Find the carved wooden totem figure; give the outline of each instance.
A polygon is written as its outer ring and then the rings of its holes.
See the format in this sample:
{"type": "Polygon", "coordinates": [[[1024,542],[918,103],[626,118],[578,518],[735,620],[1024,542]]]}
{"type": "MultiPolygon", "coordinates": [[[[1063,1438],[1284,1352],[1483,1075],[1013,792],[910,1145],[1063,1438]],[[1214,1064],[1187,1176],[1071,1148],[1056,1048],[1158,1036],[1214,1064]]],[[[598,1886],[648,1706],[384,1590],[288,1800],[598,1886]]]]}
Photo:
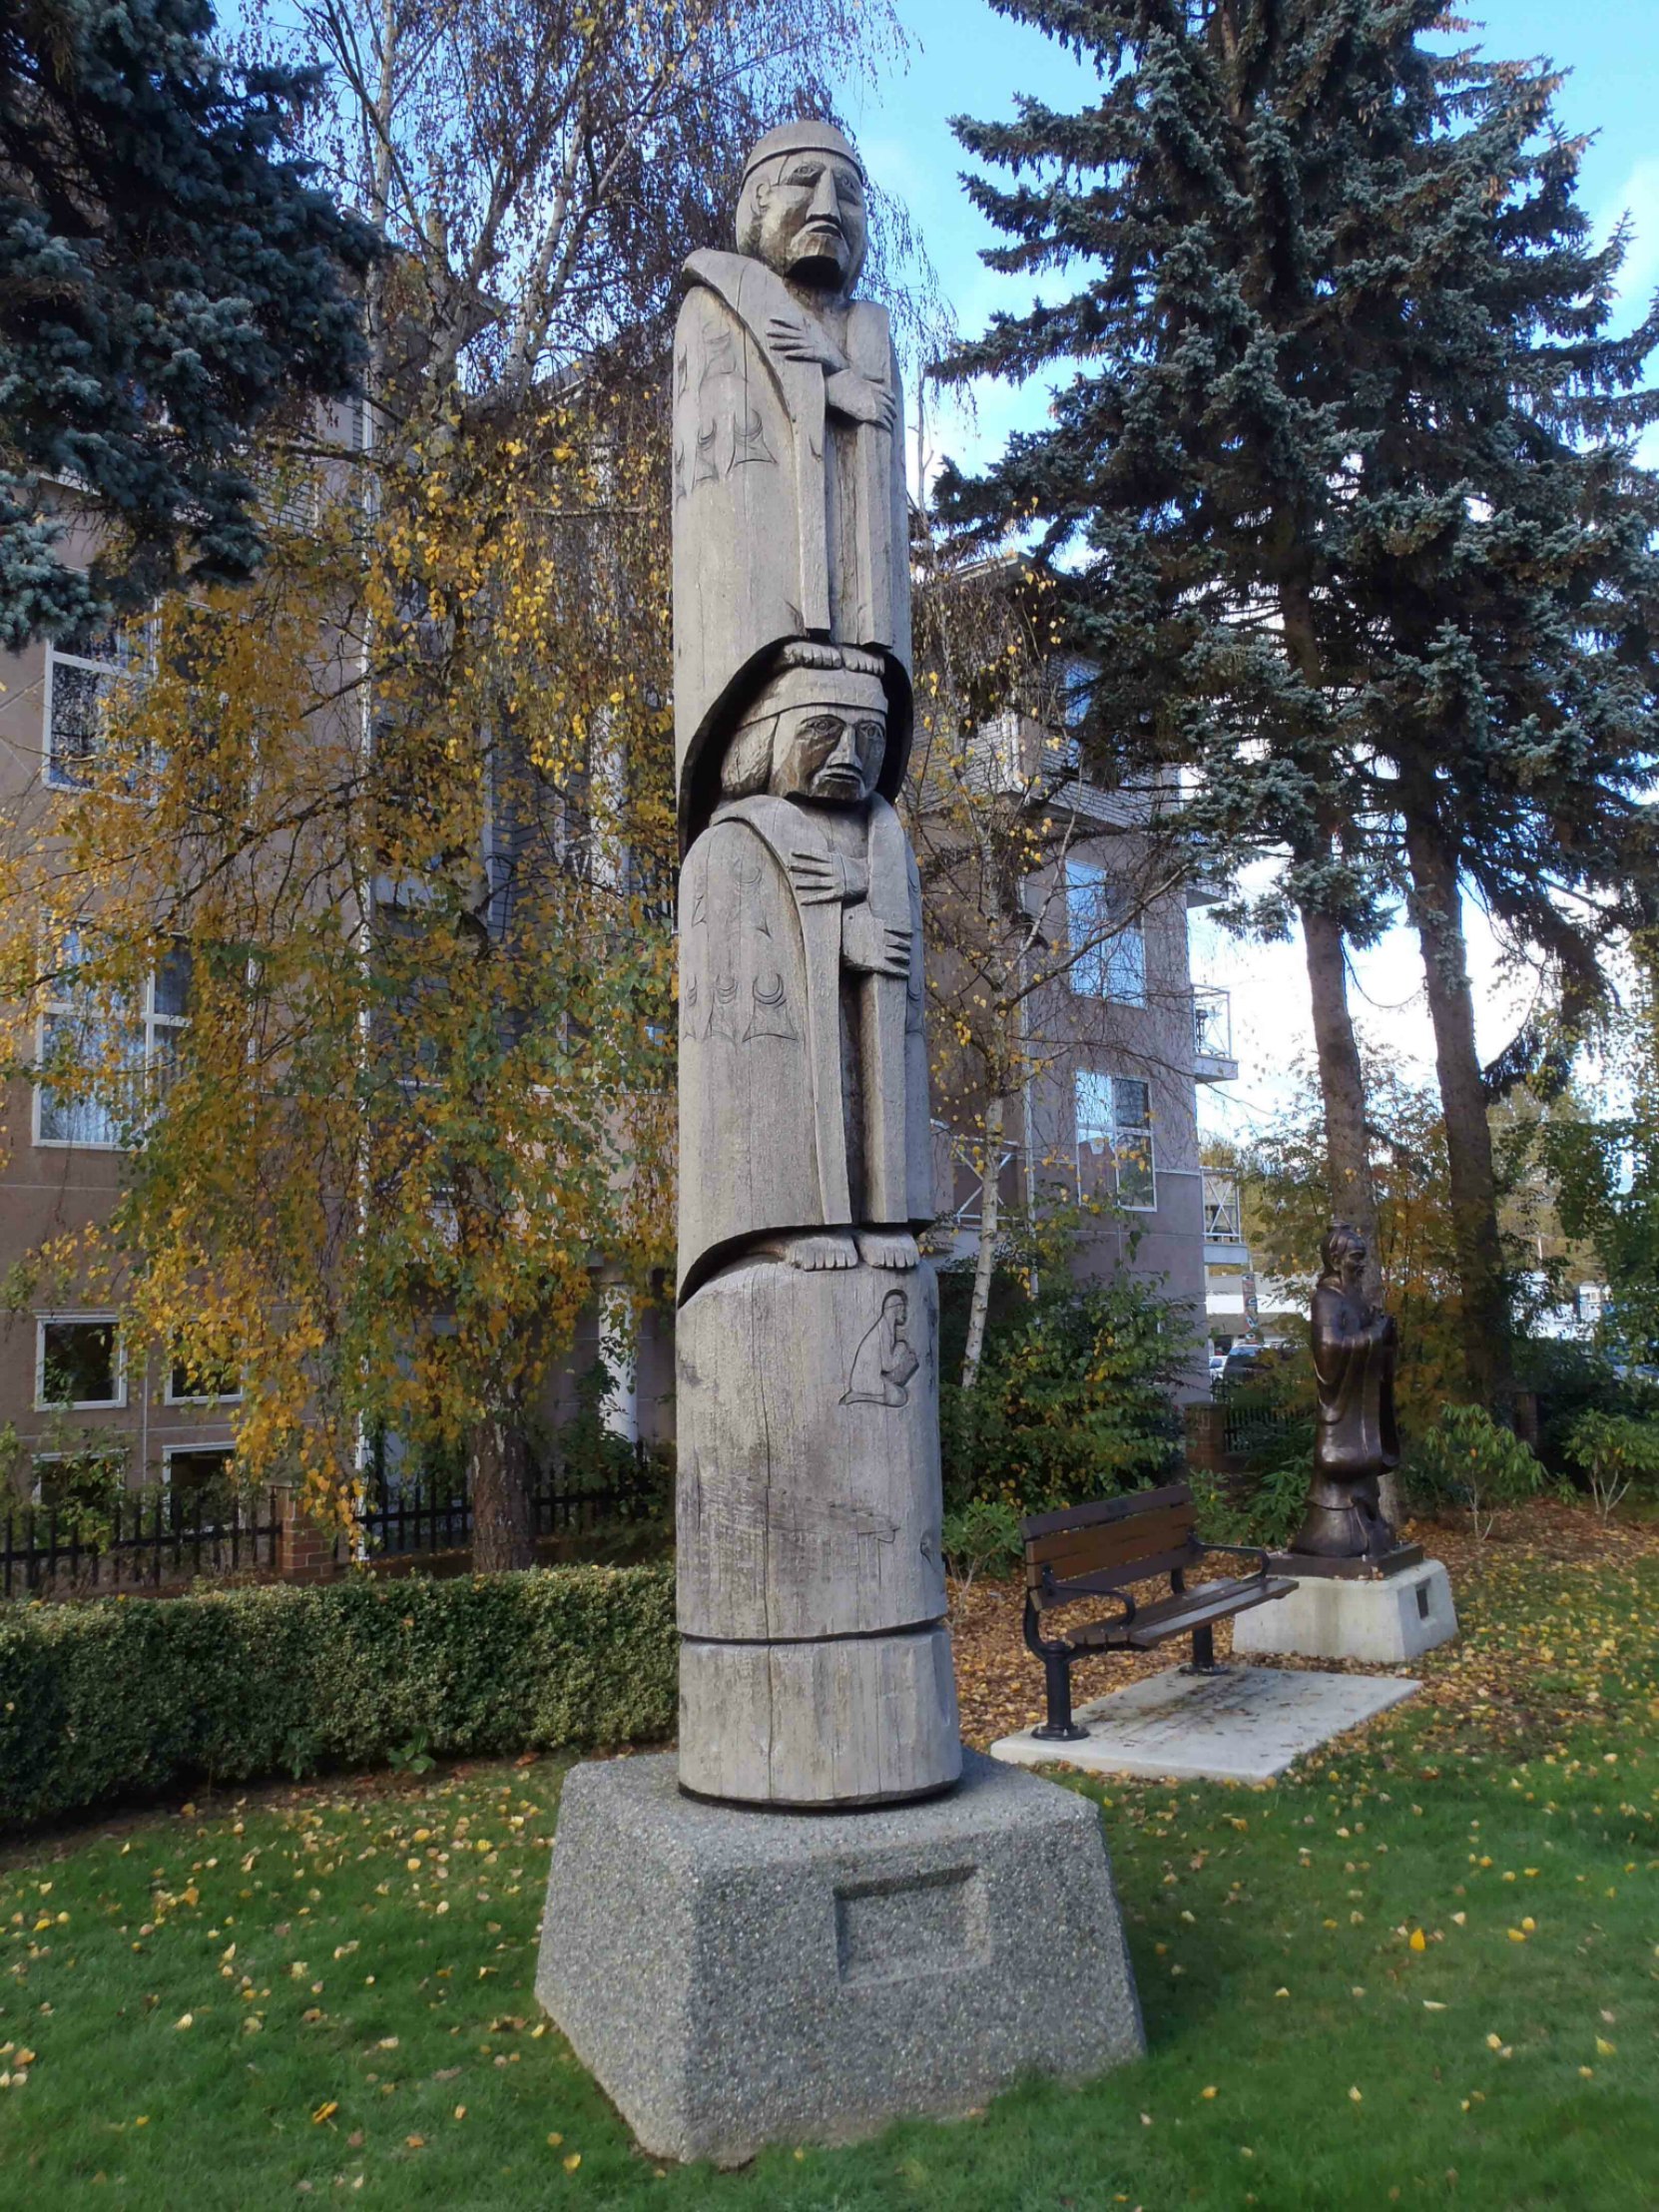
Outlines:
{"type": "Polygon", "coordinates": [[[674,355],[674,558],[677,764],[682,844],[678,1391],[682,1785],[715,1798],[775,1805],[847,1806],[915,1797],[949,1785],[961,1768],[939,1537],[936,1287],[915,1235],[933,1214],[917,869],[893,807],[910,743],[909,587],[899,379],[884,310],[850,296],[864,253],[863,176],[851,147],[830,127],[805,122],[769,134],[750,157],[740,200],[737,252],[694,255],[674,355]]]}

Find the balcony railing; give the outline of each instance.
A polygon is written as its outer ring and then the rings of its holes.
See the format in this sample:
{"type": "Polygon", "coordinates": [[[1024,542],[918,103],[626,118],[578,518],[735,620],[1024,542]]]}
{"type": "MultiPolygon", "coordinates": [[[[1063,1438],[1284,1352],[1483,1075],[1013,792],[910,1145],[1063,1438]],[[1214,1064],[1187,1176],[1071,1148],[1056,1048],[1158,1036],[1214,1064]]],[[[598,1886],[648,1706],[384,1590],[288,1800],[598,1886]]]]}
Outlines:
{"type": "Polygon", "coordinates": [[[1234,1081],[1239,1073],[1232,1046],[1230,992],[1223,987],[1200,985],[1193,989],[1194,1069],[1196,1079],[1202,1082],[1234,1081]]]}
{"type": "Polygon", "coordinates": [[[1212,1244],[1244,1244],[1239,1187],[1233,1178],[1205,1171],[1203,1178],[1203,1200],[1206,1242],[1212,1244]]]}

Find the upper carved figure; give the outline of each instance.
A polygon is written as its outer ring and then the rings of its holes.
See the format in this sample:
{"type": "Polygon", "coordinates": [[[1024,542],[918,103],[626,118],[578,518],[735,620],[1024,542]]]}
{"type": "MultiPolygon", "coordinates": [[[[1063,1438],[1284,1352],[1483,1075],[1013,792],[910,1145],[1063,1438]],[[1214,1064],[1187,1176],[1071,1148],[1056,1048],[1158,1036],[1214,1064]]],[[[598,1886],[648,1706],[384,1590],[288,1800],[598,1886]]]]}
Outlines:
{"type": "Polygon", "coordinates": [[[736,221],[736,252],[694,254],[675,339],[673,453],[676,741],[682,846],[688,846],[719,804],[719,755],[792,641],[821,641],[878,657],[887,712],[880,794],[895,797],[903,778],[911,729],[908,510],[901,451],[902,393],[886,310],[852,296],[866,250],[865,177],[853,149],[832,126],[806,121],[767,134],[748,159],[736,221]]]}

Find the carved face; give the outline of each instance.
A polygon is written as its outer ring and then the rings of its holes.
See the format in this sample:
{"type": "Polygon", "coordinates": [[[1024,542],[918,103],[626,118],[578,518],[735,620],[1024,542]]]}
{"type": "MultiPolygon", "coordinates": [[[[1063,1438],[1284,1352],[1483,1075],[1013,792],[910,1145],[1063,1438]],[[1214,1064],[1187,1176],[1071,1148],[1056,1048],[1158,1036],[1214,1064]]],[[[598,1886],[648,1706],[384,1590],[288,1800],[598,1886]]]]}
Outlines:
{"type": "Polygon", "coordinates": [[[829,705],[816,705],[788,711],[781,715],[773,743],[769,791],[777,797],[845,806],[861,805],[875,789],[885,752],[885,722],[878,713],[829,705]]]}
{"type": "Polygon", "coordinates": [[[1325,1257],[1327,1273],[1336,1275],[1346,1290],[1355,1291],[1360,1287],[1367,1256],[1367,1248],[1364,1238],[1351,1228],[1326,1239],[1325,1257]]]}
{"type": "Polygon", "coordinates": [[[740,229],[740,244],[784,276],[830,293],[851,289],[863,264],[867,237],[863,183],[854,164],[831,152],[812,151],[782,157],[768,173],[751,179],[740,229]]]}

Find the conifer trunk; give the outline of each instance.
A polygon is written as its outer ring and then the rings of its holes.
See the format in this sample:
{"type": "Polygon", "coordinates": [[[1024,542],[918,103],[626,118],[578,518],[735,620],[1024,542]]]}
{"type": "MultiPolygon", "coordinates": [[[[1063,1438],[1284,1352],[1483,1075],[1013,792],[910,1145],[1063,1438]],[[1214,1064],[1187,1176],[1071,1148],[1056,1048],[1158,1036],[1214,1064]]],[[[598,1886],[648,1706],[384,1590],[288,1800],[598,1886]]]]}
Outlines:
{"type": "Polygon", "coordinates": [[[1465,1378],[1471,1396],[1504,1420],[1511,1414],[1513,1393],[1508,1310],[1489,1125],[1477,1049],[1455,857],[1448,849],[1429,796],[1420,787],[1404,791],[1403,817],[1410,881],[1408,908],[1419,938],[1431,1022],[1447,1149],[1449,1187],[1461,1296],[1461,1332],[1465,1378]]]}
{"type": "Polygon", "coordinates": [[[525,1424],[516,1409],[497,1402],[474,1429],[469,1446],[469,1473],[472,1504],[472,1559],[474,1572],[490,1572],[527,1568],[535,1563],[530,1500],[530,1463],[525,1424]]]}
{"type": "MultiPolygon", "coordinates": [[[[1340,916],[1309,906],[1301,911],[1325,1125],[1328,1187],[1334,1220],[1347,1220],[1364,1236],[1367,1252],[1363,1289],[1370,1302],[1381,1304],[1382,1280],[1377,1208],[1366,1127],[1364,1074],[1347,995],[1345,937],[1340,916]]],[[[1306,577],[1299,571],[1281,583],[1280,602],[1287,647],[1301,677],[1313,689],[1322,689],[1326,680],[1306,577]]],[[[1335,842],[1334,824],[1322,814],[1318,831],[1321,847],[1328,854],[1335,842]]]]}
{"type": "Polygon", "coordinates": [[[1305,908],[1302,917],[1325,1127],[1328,1187],[1333,1220],[1350,1221],[1366,1240],[1365,1296],[1376,1305],[1382,1301],[1378,1215],[1367,1134],[1363,1070],[1347,995],[1345,942],[1340,920],[1315,908],[1305,908]]]}

